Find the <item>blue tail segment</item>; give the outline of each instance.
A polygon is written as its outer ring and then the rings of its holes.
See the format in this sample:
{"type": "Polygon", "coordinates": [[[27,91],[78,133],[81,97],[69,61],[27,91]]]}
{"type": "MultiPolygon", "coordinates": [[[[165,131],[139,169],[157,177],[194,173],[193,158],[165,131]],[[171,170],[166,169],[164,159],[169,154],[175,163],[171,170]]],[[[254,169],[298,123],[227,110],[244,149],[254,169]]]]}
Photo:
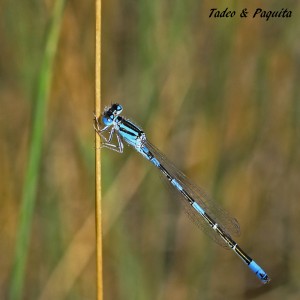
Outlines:
{"type": "Polygon", "coordinates": [[[202,215],[204,215],[205,212],[195,201],[192,205],[196,210],[197,211],[202,215]]]}
{"type": "Polygon", "coordinates": [[[269,282],[270,280],[270,279],[266,273],[256,262],[252,260],[250,264],[249,263],[249,267],[256,275],[264,284],[269,282]]]}

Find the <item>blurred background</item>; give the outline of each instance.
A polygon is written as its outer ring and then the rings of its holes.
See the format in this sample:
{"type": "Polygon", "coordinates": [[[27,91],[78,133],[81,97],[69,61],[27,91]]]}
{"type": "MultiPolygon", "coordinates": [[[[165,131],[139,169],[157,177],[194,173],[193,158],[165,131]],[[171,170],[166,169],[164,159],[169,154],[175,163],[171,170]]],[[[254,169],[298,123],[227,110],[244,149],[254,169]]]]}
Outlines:
{"type": "MultiPolygon", "coordinates": [[[[264,287],[235,254],[216,245],[189,221],[169,189],[165,187],[157,171],[131,148],[126,147],[122,155],[106,149],[102,150],[104,289],[104,299],[174,299],[300,299],[299,229],[300,225],[300,158],[299,154],[300,34],[299,2],[295,1],[204,1],[113,0],[102,2],[102,107],[118,100],[124,107],[124,115],[140,125],[154,145],[164,152],[171,161],[210,194],[240,222],[242,235],[236,239],[243,249],[263,267],[273,280],[264,287]],[[259,7],[269,10],[287,8],[294,13],[291,19],[222,19],[208,18],[210,8],[238,10],[246,8],[251,11],[259,7]]],[[[94,205],[94,132],[93,128],[94,96],[94,1],[29,1],[17,2],[2,0],[0,20],[1,51],[0,62],[0,144],[1,166],[0,189],[0,299],[96,299],[94,205]]]]}

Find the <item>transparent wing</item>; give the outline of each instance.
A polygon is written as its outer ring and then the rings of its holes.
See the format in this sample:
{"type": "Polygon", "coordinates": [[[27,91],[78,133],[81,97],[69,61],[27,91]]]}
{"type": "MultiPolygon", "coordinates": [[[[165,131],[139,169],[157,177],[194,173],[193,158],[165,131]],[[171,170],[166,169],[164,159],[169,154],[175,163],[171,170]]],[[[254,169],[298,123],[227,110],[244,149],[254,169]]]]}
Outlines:
{"type": "MultiPolygon", "coordinates": [[[[238,221],[228,213],[228,212],[221,208],[219,204],[215,202],[212,198],[208,196],[204,190],[193,183],[166,158],[157,148],[148,141],[145,141],[145,145],[152,153],[156,158],[166,169],[180,184],[188,193],[222,229],[230,236],[236,236],[240,235],[240,227],[238,221]]],[[[229,248],[222,238],[214,231],[200,214],[192,207],[184,196],[179,191],[178,193],[174,193],[183,205],[185,211],[194,224],[210,237],[215,242],[225,248],[229,248]]],[[[174,188],[170,182],[166,180],[170,184],[174,190],[174,188]]]]}

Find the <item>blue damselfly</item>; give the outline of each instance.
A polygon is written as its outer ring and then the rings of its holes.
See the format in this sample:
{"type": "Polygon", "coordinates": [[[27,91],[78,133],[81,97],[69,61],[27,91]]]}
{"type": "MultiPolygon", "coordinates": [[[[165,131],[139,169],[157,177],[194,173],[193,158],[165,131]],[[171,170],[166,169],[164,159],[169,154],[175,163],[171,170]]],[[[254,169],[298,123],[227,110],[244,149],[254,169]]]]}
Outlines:
{"type": "Polygon", "coordinates": [[[222,209],[199,187],[194,184],[181,172],[155,147],[148,141],[144,132],[137,126],[127,119],[120,115],[124,108],[119,104],[114,104],[106,108],[100,117],[95,116],[94,123],[95,130],[100,136],[102,140],[101,146],[122,153],[124,148],[123,141],[134,147],[137,152],[138,152],[155,166],[164,176],[168,181],[177,191],[186,211],[194,223],[213,239],[216,243],[226,248],[230,248],[241,258],[263,283],[268,283],[270,279],[264,270],[249,256],[244,252],[232,238],[231,235],[237,235],[239,232],[239,225],[236,219],[230,216],[227,212],[222,209]],[[102,119],[104,126],[102,129],[100,123],[102,119]],[[114,137],[116,137],[116,143],[112,142],[114,137]],[[107,138],[103,133],[108,132],[107,138]]]}

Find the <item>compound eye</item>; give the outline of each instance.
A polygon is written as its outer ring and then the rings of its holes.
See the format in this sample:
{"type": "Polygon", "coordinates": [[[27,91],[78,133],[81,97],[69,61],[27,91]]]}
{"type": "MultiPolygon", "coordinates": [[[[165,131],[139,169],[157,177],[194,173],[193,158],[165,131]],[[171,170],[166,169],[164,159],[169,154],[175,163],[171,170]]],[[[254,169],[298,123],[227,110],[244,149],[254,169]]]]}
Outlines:
{"type": "Polygon", "coordinates": [[[116,109],[117,109],[118,112],[120,112],[124,109],[123,108],[122,106],[118,104],[116,109]]]}
{"type": "Polygon", "coordinates": [[[110,117],[112,116],[106,117],[108,116],[103,116],[102,119],[102,123],[103,121],[104,125],[108,126],[112,124],[113,120],[114,119],[110,117]]]}

